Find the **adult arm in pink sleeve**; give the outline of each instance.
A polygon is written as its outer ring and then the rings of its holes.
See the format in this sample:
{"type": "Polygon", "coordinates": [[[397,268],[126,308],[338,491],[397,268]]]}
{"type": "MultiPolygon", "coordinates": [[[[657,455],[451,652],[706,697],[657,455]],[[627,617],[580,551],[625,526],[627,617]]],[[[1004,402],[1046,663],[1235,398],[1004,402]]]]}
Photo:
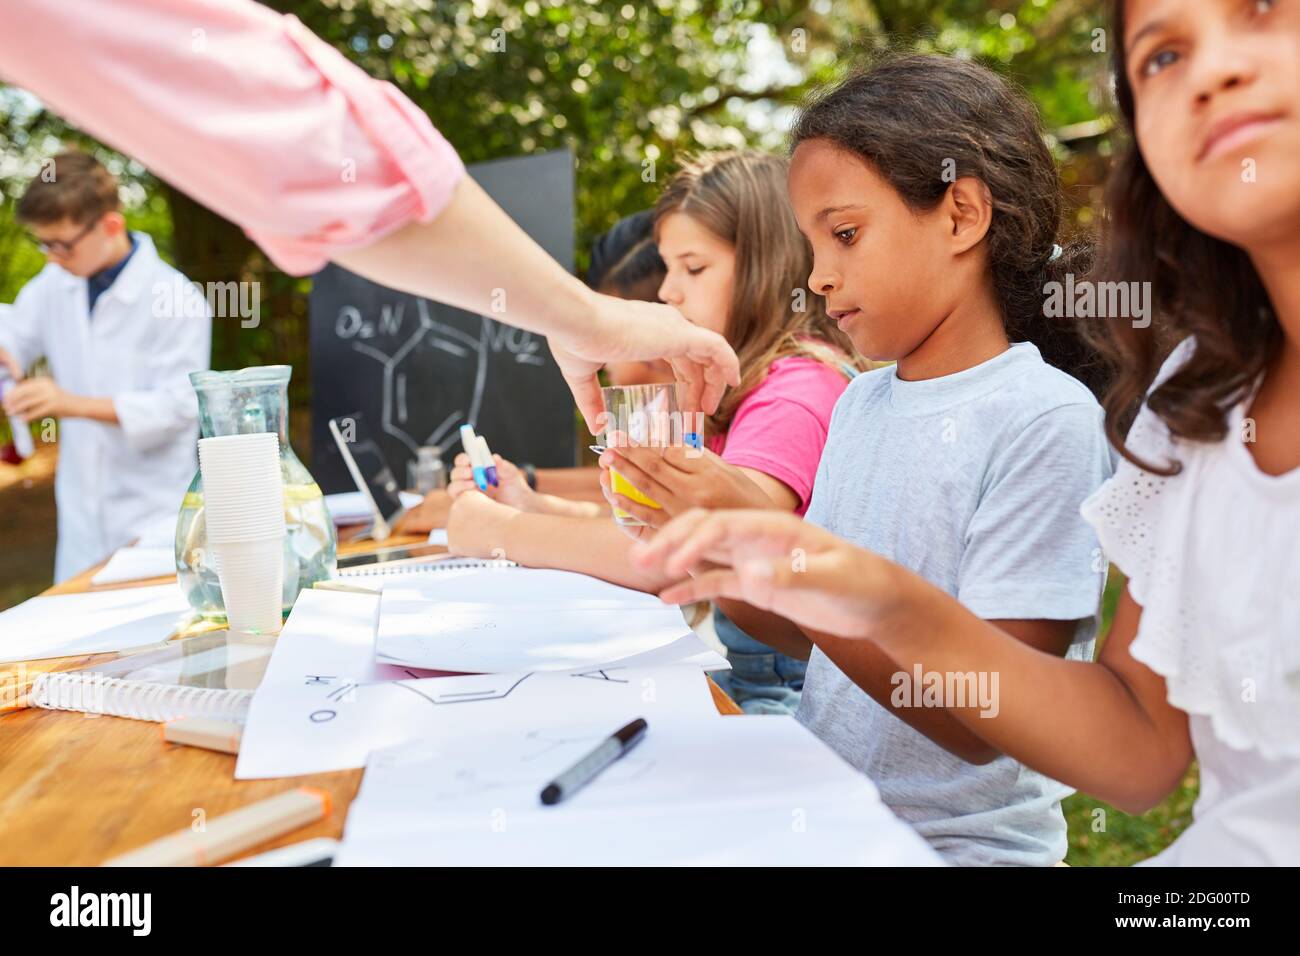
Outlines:
{"type": "Polygon", "coordinates": [[[374,80],[299,23],[248,0],[0,0],[0,78],[31,90],[55,110],[96,137],[143,162],[158,175],[240,226],[286,271],[303,275],[333,261],[386,285],[485,314],[505,293],[506,311],[492,310],[495,318],[549,336],[553,353],[593,431],[601,409],[596,371],[606,361],[666,358],[687,388],[688,403],[711,410],[739,373],[734,353],[721,337],[694,327],[668,306],[625,302],[591,292],[550,258],[467,176],[457,155],[424,114],[391,85],[374,80]]]}
{"type": "Polygon", "coordinates": [[[242,226],[279,266],[296,275],[316,271],[341,250],[364,245],[408,222],[432,220],[446,206],[465,170],[455,152],[420,111],[389,84],[375,81],[291,17],[282,16],[256,3],[227,0],[58,0],[0,0],[0,76],[35,93],[60,115],[141,162],[197,200],[242,226]]]}

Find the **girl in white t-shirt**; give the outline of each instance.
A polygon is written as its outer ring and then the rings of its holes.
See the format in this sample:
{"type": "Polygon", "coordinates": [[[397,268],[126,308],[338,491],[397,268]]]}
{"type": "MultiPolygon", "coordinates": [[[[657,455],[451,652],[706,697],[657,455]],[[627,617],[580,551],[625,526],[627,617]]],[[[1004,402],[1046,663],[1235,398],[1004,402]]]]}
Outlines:
{"type": "Polygon", "coordinates": [[[672,602],[731,596],[847,638],[866,655],[883,651],[901,667],[942,673],[995,672],[1001,680],[997,713],[950,706],[948,712],[992,746],[1035,769],[1134,813],[1146,811],[1176,787],[1194,758],[1200,764],[1201,788],[1192,825],[1152,863],[1188,865],[1300,864],[1300,160],[1300,109],[1300,2],[1116,0],[1116,92],[1135,143],[1117,164],[1109,192],[1109,221],[1100,272],[1104,281],[1147,281],[1156,322],[1112,316],[1096,320],[1102,348],[1117,368],[1106,406],[1110,436],[1118,440],[1126,412],[1143,405],[1124,442],[1119,470],[1081,506],[1106,554],[1129,578],[1097,663],[1064,660],[1019,643],[914,574],[790,516],[749,512],[687,513],[639,549],[634,559],[678,575],[699,568],[698,576],[663,593],[672,602]]]}

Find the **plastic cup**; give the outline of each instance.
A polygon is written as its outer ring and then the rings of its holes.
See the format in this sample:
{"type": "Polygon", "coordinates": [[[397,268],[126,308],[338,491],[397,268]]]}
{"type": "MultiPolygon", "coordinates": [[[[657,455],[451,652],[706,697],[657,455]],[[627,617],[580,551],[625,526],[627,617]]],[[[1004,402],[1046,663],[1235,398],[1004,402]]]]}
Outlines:
{"type": "Polygon", "coordinates": [[[278,633],[282,625],[282,600],[284,565],[283,556],[283,534],[277,537],[255,540],[211,544],[211,550],[221,587],[229,629],[259,633],[278,633]]]}
{"type": "Polygon", "coordinates": [[[199,439],[200,457],[214,463],[242,460],[262,455],[269,446],[278,455],[279,446],[278,435],[273,432],[255,432],[257,433],[236,434],[203,438],[199,439]]]}
{"type": "Polygon", "coordinates": [[[282,537],[285,532],[283,494],[278,437],[273,432],[200,439],[199,444],[200,468],[204,486],[205,520],[209,544],[215,544],[282,537]]]}
{"type": "MultiPolygon", "coordinates": [[[[675,385],[669,384],[608,387],[602,389],[606,415],[605,447],[674,447],[684,445],[683,418],[677,402],[675,385]]],[[[609,470],[611,491],[651,508],[661,508],[660,504],[637,488],[612,466],[609,470]]],[[[643,526],[644,522],[622,509],[613,508],[614,521],[621,526],[643,526]]]]}

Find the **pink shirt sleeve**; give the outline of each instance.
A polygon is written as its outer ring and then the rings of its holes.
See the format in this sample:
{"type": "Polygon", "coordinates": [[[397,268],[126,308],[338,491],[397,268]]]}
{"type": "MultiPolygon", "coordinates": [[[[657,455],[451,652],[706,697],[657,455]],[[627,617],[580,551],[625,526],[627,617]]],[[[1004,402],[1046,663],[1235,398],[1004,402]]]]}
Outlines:
{"type": "Polygon", "coordinates": [[[31,91],[57,112],[90,133],[144,163],[154,173],[243,228],[283,270],[297,275],[315,271],[341,250],[365,245],[409,222],[432,220],[445,206],[465,170],[456,153],[422,113],[392,85],[371,78],[291,16],[282,16],[249,0],[0,0],[0,77],[31,91]]]}
{"type": "Polygon", "coordinates": [[[730,464],[763,472],[787,485],[800,498],[796,513],[802,516],[807,509],[834,405],[847,386],[849,379],[839,370],[807,357],[791,356],[773,362],[766,378],[741,403],[722,444],[721,457],[730,464]]]}

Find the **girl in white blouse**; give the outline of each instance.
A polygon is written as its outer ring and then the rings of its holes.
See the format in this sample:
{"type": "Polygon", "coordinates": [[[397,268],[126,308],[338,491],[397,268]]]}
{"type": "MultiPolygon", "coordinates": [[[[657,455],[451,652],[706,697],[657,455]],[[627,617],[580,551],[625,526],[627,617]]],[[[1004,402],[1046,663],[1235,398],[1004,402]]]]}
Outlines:
{"type": "Polygon", "coordinates": [[[943,700],[951,714],[994,747],[1045,774],[1136,813],[1146,811],[1176,787],[1195,758],[1202,782],[1192,825],[1151,863],[1186,865],[1300,864],[1300,160],[1300,4],[1276,0],[1116,0],[1116,93],[1136,144],[1118,161],[1108,196],[1109,220],[1100,273],[1108,281],[1146,280],[1156,321],[1112,316],[1093,320],[1116,371],[1106,405],[1112,438],[1121,435],[1125,414],[1141,403],[1115,475],[1081,505],[1105,553],[1129,578],[1097,663],[1065,660],[1036,651],[975,616],[947,595],[894,564],[783,514],[741,511],[687,513],[638,548],[637,561],[694,578],[662,593],[666,601],[737,598],[842,637],[839,662],[886,653],[904,673],[997,673],[1000,691],[996,709],[943,700]]]}

